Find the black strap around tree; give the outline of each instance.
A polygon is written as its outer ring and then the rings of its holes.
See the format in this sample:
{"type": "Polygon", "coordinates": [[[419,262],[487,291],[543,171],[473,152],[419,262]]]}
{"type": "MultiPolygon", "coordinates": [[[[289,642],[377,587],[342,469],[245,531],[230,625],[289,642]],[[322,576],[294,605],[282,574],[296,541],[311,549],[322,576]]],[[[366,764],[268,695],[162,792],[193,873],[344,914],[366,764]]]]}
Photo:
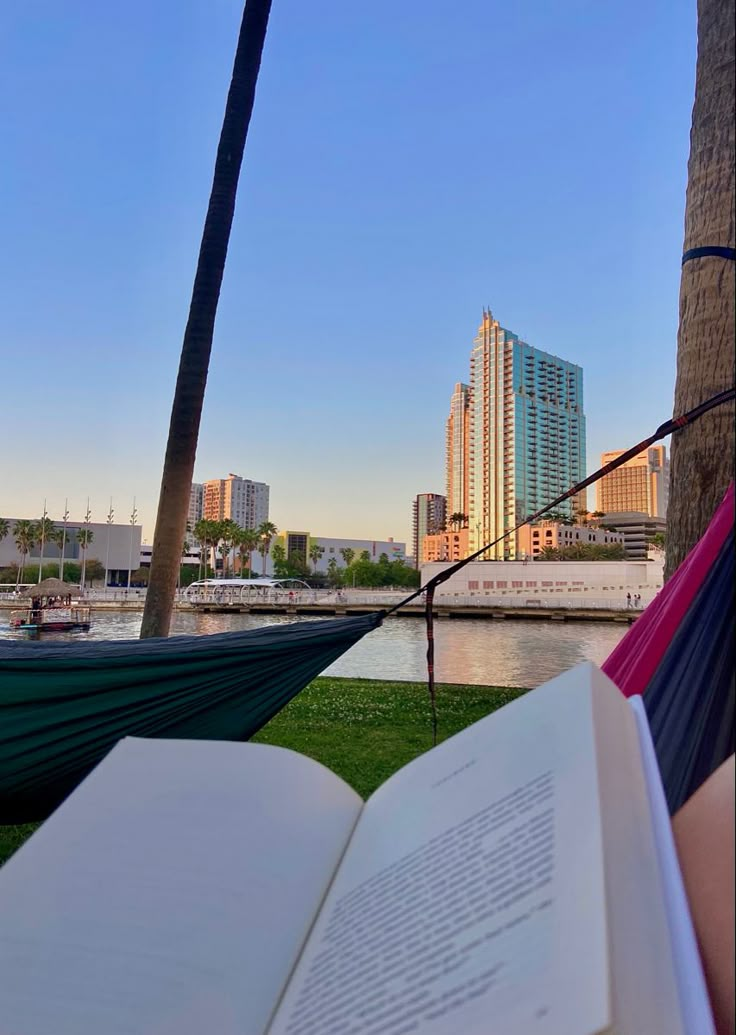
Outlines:
{"type": "Polygon", "coordinates": [[[691,424],[712,409],[736,398],[736,388],[732,387],[711,397],[681,416],[669,420],[660,425],[652,435],[629,449],[517,524],[492,541],[433,577],[423,586],[383,613],[383,617],[390,615],[425,593],[425,618],[427,630],[427,652],[428,686],[432,718],[433,744],[437,744],[437,722],[434,665],[434,624],[433,605],[435,589],[468,564],[482,555],[489,549],[517,531],[525,525],[537,520],[546,513],[638,455],[651,445],[691,424]]]}
{"type": "Polygon", "coordinates": [[[685,251],[682,257],[682,265],[689,261],[700,258],[711,257],[717,257],[733,261],[736,261],[736,249],[725,246],[702,246],[689,249],[685,251]]]}

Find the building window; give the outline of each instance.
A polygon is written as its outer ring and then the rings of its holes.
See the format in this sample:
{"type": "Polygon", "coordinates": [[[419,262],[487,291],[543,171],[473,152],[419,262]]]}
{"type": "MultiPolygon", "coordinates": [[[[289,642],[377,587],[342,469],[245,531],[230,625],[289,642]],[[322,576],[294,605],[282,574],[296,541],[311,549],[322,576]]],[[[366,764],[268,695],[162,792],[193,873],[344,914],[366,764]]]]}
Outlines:
{"type": "Polygon", "coordinates": [[[476,590],[479,588],[479,584],[477,580],[471,580],[468,582],[468,586],[469,590],[476,590]]]}
{"type": "Polygon", "coordinates": [[[494,582],[492,581],[484,581],[483,584],[483,588],[486,589],[490,589],[494,588],[494,582]]]}

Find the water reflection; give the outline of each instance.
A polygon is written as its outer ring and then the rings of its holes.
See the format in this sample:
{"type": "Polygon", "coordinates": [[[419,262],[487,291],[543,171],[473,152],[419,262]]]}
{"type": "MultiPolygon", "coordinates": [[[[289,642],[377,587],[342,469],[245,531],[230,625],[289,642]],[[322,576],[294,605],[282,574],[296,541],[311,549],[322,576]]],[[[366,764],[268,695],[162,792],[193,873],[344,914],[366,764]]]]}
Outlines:
{"type": "MultiPolygon", "coordinates": [[[[621,624],[572,622],[564,623],[539,620],[441,619],[436,622],[436,669],[438,681],[530,687],[534,686],[585,660],[601,664],[623,636],[627,627],[621,624]]],[[[369,634],[326,670],[326,674],[351,677],[410,680],[426,678],[426,640],[424,622],[416,618],[388,619],[381,628],[369,634]]],[[[173,635],[202,635],[305,620],[291,617],[176,613],[172,630],[173,635]]],[[[141,621],[141,613],[98,612],[93,616],[93,631],[83,637],[74,633],[46,634],[42,641],[85,639],[137,639],[141,621]]],[[[11,637],[6,626],[0,632],[0,637],[11,637]]]]}

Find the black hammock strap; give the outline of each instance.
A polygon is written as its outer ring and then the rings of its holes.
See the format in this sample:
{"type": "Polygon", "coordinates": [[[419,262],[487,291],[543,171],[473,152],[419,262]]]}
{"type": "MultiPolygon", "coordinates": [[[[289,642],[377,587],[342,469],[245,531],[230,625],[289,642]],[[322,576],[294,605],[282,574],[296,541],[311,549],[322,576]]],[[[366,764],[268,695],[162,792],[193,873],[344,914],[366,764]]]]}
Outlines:
{"type": "Polygon", "coordinates": [[[432,577],[429,581],[400,602],[384,612],[387,617],[425,593],[425,616],[427,631],[427,653],[428,685],[432,714],[433,740],[436,744],[437,724],[434,670],[434,627],[433,604],[435,591],[437,587],[488,550],[516,532],[525,525],[535,521],[567,500],[635,457],[651,445],[693,423],[710,410],[736,398],[736,388],[732,387],[713,396],[684,414],[666,421],[657,428],[652,435],[638,443],[557,497],[504,532],[499,536],[473,553],[432,577]]]}

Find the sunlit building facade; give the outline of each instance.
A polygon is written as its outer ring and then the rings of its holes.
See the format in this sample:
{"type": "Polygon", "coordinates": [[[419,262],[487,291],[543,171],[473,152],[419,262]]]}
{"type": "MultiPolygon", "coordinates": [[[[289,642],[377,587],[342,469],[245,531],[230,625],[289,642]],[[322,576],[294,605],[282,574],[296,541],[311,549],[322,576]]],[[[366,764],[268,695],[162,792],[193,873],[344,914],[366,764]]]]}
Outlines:
{"type": "Polygon", "coordinates": [[[423,493],[416,496],[413,505],[413,548],[416,567],[422,563],[423,549],[423,543],[426,536],[438,533],[445,529],[447,509],[447,501],[445,496],[435,493],[423,493]]]}
{"type": "Polygon", "coordinates": [[[444,561],[455,561],[464,559],[468,553],[468,528],[458,528],[447,531],[426,535],[422,542],[422,553],[421,564],[444,561]]]}
{"type": "Polygon", "coordinates": [[[224,479],[207,480],[203,485],[203,517],[208,520],[220,521],[230,519],[243,528],[256,528],[268,520],[270,487],[265,483],[252,481],[231,473],[224,479]]]}
{"type": "Polygon", "coordinates": [[[469,515],[470,463],[470,439],[471,393],[469,384],[457,383],[454,389],[450,404],[450,411],[446,426],[446,501],[448,518],[455,514],[469,515]]]}
{"type": "MultiPolygon", "coordinates": [[[[585,419],[583,407],[583,368],[530,346],[497,322],[486,309],[471,354],[470,412],[469,551],[474,551],[497,538],[582,479],[585,472],[585,419]]],[[[518,537],[510,536],[487,551],[485,560],[515,559],[519,554],[518,537]]],[[[556,509],[570,518],[579,510],[587,510],[585,495],[566,501],[556,509]]]]}
{"type": "MultiPolygon", "coordinates": [[[[624,512],[635,512],[654,517],[665,518],[667,512],[669,473],[669,463],[665,445],[656,445],[647,449],[601,479],[596,486],[596,509],[604,514],[624,512]]],[[[620,456],[623,450],[605,452],[601,456],[601,467],[620,456]]]]}

